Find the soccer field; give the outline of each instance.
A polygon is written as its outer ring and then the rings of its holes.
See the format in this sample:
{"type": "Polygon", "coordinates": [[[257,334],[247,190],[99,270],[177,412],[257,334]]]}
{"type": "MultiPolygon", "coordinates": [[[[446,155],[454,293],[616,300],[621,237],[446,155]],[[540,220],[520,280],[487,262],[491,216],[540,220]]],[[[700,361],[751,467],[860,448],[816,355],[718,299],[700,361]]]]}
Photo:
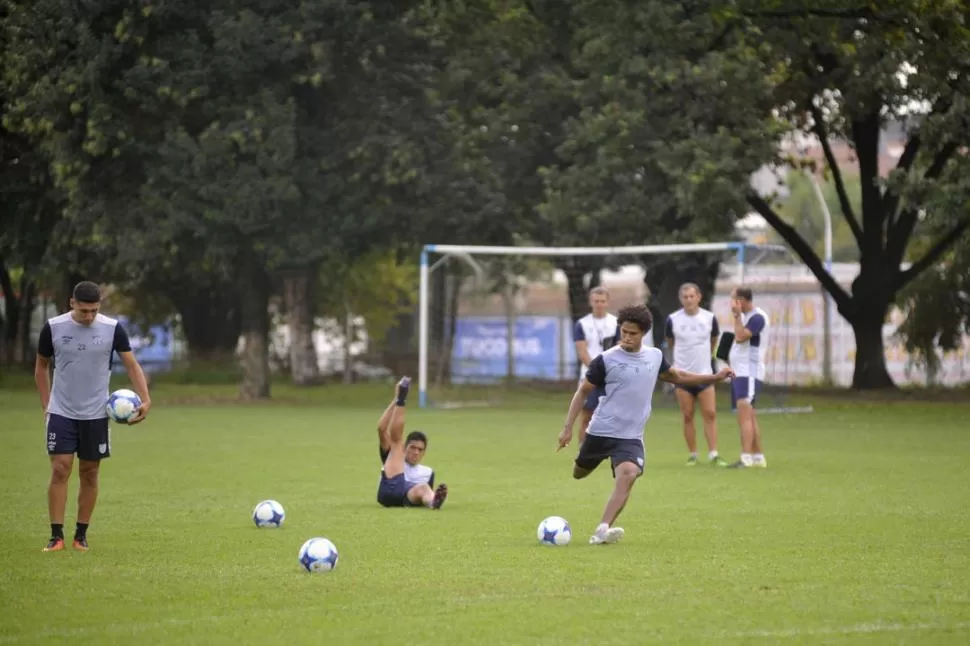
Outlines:
{"type": "MultiPolygon", "coordinates": [[[[886,643],[961,644],[970,642],[970,497],[967,472],[970,405],[814,401],[814,414],[762,418],[768,470],[687,469],[678,419],[668,410],[658,411],[647,429],[648,467],[619,523],[628,533],[617,546],[587,546],[612,485],[607,464],[584,482],[570,479],[572,449],[556,454],[555,443],[569,395],[510,408],[428,412],[409,408],[408,426],[430,434],[427,461],[451,492],[442,511],[382,509],[375,502],[379,465],[375,427],[391,386],[382,389],[331,387],[303,394],[283,389],[271,406],[183,401],[203,387],[161,387],[148,422],[136,427],[114,427],[111,458],[102,468],[100,500],[89,532],[90,552],[41,553],[49,532],[45,499],[48,471],[41,412],[30,390],[0,390],[0,440],[6,454],[0,480],[4,521],[0,527],[0,644],[283,644],[393,644],[886,643]],[[308,576],[296,562],[299,546],[313,536],[328,536],[340,550],[340,563],[333,573],[308,576]],[[554,513],[570,520],[573,543],[561,548],[539,546],[535,533],[539,520],[554,513]],[[286,507],[287,521],[281,530],[257,530],[249,518],[256,501],[274,497],[286,507]]],[[[721,418],[723,455],[732,460],[739,452],[736,426],[725,410],[721,418]]],[[[65,531],[74,531],[77,473],[72,477],[65,531]]]]}

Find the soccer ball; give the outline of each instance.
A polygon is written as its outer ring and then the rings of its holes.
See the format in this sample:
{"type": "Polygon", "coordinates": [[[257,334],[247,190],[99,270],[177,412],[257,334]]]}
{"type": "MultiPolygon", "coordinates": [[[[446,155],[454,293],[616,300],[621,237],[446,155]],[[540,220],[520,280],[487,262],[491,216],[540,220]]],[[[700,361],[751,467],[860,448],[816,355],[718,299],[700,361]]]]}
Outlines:
{"type": "Polygon", "coordinates": [[[110,394],[106,404],[106,412],[109,418],[118,423],[125,423],[135,415],[136,411],[142,404],[140,397],[134,391],[127,389],[120,389],[110,394]]]}
{"type": "Polygon", "coordinates": [[[256,505],[252,513],[253,520],[257,527],[264,528],[278,528],[282,525],[285,518],[285,513],[284,509],[280,503],[274,500],[264,500],[256,505]]]}
{"type": "Polygon", "coordinates": [[[542,521],[539,525],[537,531],[537,538],[542,545],[562,546],[568,545],[571,539],[571,530],[569,524],[564,518],[557,516],[550,516],[542,521]]]}
{"type": "Polygon", "coordinates": [[[299,553],[299,561],[302,567],[309,573],[331,572],[337,565],[339,555],[336,547],[330,540],[320,537],[308,539],[301,547],[299,553]]]}

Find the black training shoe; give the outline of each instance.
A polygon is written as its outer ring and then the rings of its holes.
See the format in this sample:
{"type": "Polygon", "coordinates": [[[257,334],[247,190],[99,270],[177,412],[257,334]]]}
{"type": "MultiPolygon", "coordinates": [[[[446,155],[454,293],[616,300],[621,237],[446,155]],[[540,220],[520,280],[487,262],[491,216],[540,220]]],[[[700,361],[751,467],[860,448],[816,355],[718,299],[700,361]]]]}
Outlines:
{"type": "Polygon", "coordinates": [[[447,497],[448,493],[447,485],[443,483],[436,488],[434,495],[434,499],[432,505],[432,509],[440,509],[444,503],[447,497]]]}
{"type": "Polygon", "coordinates": [[[399,403],[405,402],[407,398],[411,381],[410,377],[404,376],[399,382],[397,386],[397,399],[399,403]]]}

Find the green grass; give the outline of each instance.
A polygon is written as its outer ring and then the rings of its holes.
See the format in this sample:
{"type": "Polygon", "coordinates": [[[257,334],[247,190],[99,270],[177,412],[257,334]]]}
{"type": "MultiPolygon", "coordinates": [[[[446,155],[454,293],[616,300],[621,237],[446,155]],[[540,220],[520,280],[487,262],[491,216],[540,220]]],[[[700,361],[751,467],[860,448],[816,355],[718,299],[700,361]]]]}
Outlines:
{"type": "MultiPolygon", "coordinates": [[[[581,483],[570,479],[570,455],[553,451],[569,393],[510,408],[427,412],[409,409],[409,426],[425,429],[431,438],[427,459],[452,492],[442,512],[381,509],[374,500],[379,471],[374,426],[386,396],[372,387],[279,390],[281,404],[247,405],[203,401],[232,388],[160,385],[150,420],[141,426],[114,429],[112,458],[103,465],[101,498],[89,534],[91,552],[45,554],[47,469],[41,413],[32,392],[8,387],[0,392],[0,441],[5,449],[0,485],[4,521],[0,527],[0,644],[260,644],[392,644],[885,643],[956,644],[970,641],[970,500],[966,468],[970,447],[967,405],[814,400],[815,414],[763,418],[769,470],[740,472],[701,467],[687,470],[678,421],[670,410],[658,411],[647,430],[648,468],[621,520],[628,534],[619,546],[586,545],[611,487],[608,466],[581,483]],[[296,553],[306,538],[326,535],[341,549],[337,571],[312,577],[300,570],[296,553]],[[552,514],[566,516],[574,530],[573,544],[562,548],[539,547],[534,536],[538,521],[552,514]],[[288,514],[284,529],[257,531],[248,517],[254,504],[265,497],[282,501],[288,514]]],[[[722,453],[737,457],[737,432],[726,410],[722,415],[722,453]]],[[[72,481],[67,523],[73,523],[76,475],[72,481]]]]}

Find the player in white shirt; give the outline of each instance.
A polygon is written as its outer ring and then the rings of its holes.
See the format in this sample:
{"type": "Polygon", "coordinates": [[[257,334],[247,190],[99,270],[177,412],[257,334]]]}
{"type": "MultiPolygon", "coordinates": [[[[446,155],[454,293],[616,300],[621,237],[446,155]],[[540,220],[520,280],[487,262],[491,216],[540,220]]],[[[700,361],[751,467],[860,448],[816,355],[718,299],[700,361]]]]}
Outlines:
{"type": "MultiPolygon", "coordinates": [[[[698,374],[715,374],[713,355],[720,333],[717,320],[713,313],[700,307],[701,290],[695,283],[685,283],[680,287],[679,296],[683,308],[666,317],[665,336],[672,353],[673,366],[698,374]]],[[[694,421],[695,408],[699,404],[703,420],[705,436],[707,442],[709,463],[715,466],[727,466],[727,462],[719,455],[717,446],[716,397],[714,384],[697,386],[675,386],[676,397],[682,414],[684,435],[690,453],[686,466],[695,466],[697,462],[696,428],[694,421]]]]}
{"type": "Polygon", "coordinates": [[[693,374],[669,365],[658,348],[644,346],[643,339],[652,327],[652,317],[646,305],[623,307],[619,312],[620,334],[619,345],[607,350],[592,360],[583,383],[579,386],[570,403],[564,426],[558,438],[558,450],[568,446],[572,438],[573,426],[589,394],[601,388],[603,395],[589,425],[586,439],[581,445],[573,467],[573,478],[582,479],[589,475],[606,459],[610,460],[615,480],[614,490],[605,507],[601,520],[589,542],[593,544],[608,544],[617,542],[624,536],[624,529],[612,526],[626,504],[633,486],[642,473],[645,463],[644,428],[651,415],[653,393],[658,379],[675,384],[698,385],[721,381],[731,376],[731,369],[727,368],[714,375],[693,374]]]}
{"type": "MultiPolygon", "coordinates": [[[[607,288],[600,286],[590,289],[589,296],[590,313],[576,321],[574,328],[574,340],[577,356],[581,363],[579,374],[579,384],[584,382],[587,369],[593,359],[615,344],[618,336],[618,325],[616,317],[608,312],[610,295],[607,288]]],[[[602,394],[601,390],[597,389],[590,393],[582,408],[582,418],[579,439],[580,445],[584,440],[590,420],[602,394]]]]}
{"type": "Polygon", "coordinates": [[[449,493],[444,482],[434,489],[434,470],[421,462],[427,447],[427,436],[419,431],[413,431],[404,439],[405,419],[405,407],[411,378],[403,377],[395,387],[395,397],[384,411],[378,423],[379,446],[382,468],[377,500],[383,507],[410,507],[421,506],[431,509],[440,509],[449,493]]]}
{"type": "Polygon", "coordinates": [[[765,355],[768,346],[769,320],[767,313],[753,305],[753,295],[750,288],[739,286],[731,292],[731,307],[734,339],[729,354],[729,363],[737,375],[732,384],[732,409],[736,410],[741,436],[742,453],[738,462],[732,464],[730,468],[767,467],[761,444],[760,427],[755,409],[757,396],[761,391],[766,372],[765,355]]]}

